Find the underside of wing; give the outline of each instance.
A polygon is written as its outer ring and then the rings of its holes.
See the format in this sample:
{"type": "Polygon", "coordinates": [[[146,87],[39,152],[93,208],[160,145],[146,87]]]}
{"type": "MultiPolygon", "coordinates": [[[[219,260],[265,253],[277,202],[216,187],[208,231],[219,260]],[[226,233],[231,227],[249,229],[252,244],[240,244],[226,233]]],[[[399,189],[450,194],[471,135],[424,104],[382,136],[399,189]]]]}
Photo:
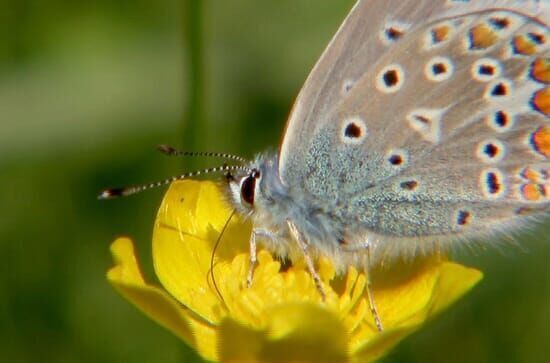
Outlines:
{"type": "Polygon", "coordinates": [[[414,1],[374,1],[359,1],[306,82],[290,119],[281,154],[280,169],[282,181],[308,195],[344,223],[351,234],[367,229],[378,235],[399,238],[418,238],[448,236],[466,236],[520,224],[526,215],[539,215],[550,208],[550,36],[547,23],[549,16],[548,2],[528,1],[414,1]]]}
{"type": "Polygon", "coordinates": [[[412,30],[433,20],[483,10],[489,8],[514,8],[548,23],[548,2],[532,0],[517,1],[503,0],[491,1],[479,0],[475,1],[430,0],[404,1],[400,0],[358,0],[355,5],[328,46],[310,74],[298,96],[288,121],[280,152],[279,170],[283,183],[290,185],[300,182],[304,153],[313,134],[334,122],[334,114],[340,102],[347,97],[358,81],[374,69],[383,55],[394,53],[396,45],[412,30]]]}

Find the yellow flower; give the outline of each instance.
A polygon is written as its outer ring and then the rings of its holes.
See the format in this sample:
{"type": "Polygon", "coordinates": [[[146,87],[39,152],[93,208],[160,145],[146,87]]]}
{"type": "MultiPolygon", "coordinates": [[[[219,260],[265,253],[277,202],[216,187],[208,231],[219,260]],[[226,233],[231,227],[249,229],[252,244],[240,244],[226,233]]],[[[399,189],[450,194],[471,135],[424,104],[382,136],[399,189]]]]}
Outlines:
{"type": "Polygon", "coordinates": [[[216,242],[231,213],[229,206],[225,204],[218,186],[210,182],[183,181],[172,184],[162,203],[155,224],[153,236],[154,267],[162,287],[146,282],[139,269],[132,242],[126,238],[117,239],[110,247],[116,264],[107,274],[108,279],[118,291],[151,318],[174,333],[207,360],[229,362],[370,362],[379,358],[406,336],[418,328],[427,320],[448,306],[466,292],[482,278],[481,272],[457,264],[432,259],[420,261],[412,266],[391,269],[374,275],[374,295],[385,330],[381,333],[377,332],[370,312],[365,289],[366,277],[351,267],[345,276],[336,277],[329,261],[321,259],[318,267],[328,298],[323,302],[305,266],[297,264],[281,272],[281,264],[265,251],[260,251],[252,287],[246,288],[246,276],[248,269],[248,243],[251,225],[233,217],[223,235],[215,255],[213,273],[218,292],[211,278],[211,256],[216,242]]]}

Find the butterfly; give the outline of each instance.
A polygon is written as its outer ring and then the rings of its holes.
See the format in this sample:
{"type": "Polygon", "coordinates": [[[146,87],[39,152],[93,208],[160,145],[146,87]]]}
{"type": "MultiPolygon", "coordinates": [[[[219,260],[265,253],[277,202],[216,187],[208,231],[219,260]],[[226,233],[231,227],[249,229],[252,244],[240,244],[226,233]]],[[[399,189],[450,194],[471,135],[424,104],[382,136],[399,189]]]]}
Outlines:
{"type": "MultiPolygon", "coordinates": [[[[520,229],[550,211],[550,7],[548,1],[358,0],[311,72],[298,96],[289,118],[279,152],[260,154],[251,162],[236,156],[211,153],[240,163],[206,170],[225,172],[229,200],[239,214],[251,218],[254,226],[250,239],[250,268],[247,283],[252,284],[258,241],[275,254],[293,261],[303,258],[322,296],[324,287],[315,269],[315,262],[321,255],[330,258],[340,273],[351,265],[364,267],[397,257],[413,258],[421,253],[430,253],[520,229]]],[[[106,190],[101,197],[125,195],[165,183],[160,182],[145,186],[106,190]]],[[[378,329],[383,327],[371,298],[371,307],[378,329]]],[[[168,147],[161,149],[168,154],[190,155],[168,147]]],[[[189,173],[173,179],[187,178],[198,174],[189,173]]]]}

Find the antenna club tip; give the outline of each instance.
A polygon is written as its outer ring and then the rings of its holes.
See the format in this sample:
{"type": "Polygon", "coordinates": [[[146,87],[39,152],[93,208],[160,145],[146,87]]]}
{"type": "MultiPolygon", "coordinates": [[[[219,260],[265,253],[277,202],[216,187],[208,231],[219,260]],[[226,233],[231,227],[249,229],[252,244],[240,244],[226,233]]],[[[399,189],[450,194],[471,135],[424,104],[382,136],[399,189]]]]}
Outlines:
{"type": "Polygon", "coordinates": [[[158,145],[157,148],[160,152],[170,155],[175,153],[176,151],[176,149],[168,145],[162,144],[160,145],[158,145]]]}
{"type": "Polygon", "coordinates": [[[111,199],[125,195],[124,190],[123,188],[110,188],[112,189],[107,189],[103,191],[98,195],[98,199],[101,200],[111,199]]]}

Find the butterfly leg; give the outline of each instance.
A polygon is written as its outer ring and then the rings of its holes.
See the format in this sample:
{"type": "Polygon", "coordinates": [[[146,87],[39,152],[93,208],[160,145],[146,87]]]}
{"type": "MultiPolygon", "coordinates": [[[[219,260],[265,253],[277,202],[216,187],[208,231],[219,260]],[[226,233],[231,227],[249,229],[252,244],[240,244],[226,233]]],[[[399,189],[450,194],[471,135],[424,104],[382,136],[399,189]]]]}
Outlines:
{"type": "Polygon", "coordinates": [[[379,332],[383,331],[383,327],[377,308],[374,296],[372,289],[372,283],[370,275],[370,268],[371,252],[370,243],[366,242],[367,247],[366,248],[366,252],[363,256],[364,269],[366,276],[366,286],[369,305],[374,321],[379,332]]]}
{"type": "Polygon", "coordinates": [[[276,238],[274,233],[264,229],[256,229],[255,227],[252,231],[249,242],[250,253],[249,268],[247,276],[247,288],[250,288],[253,280],[254,271],[257,263],[257,244],[256,237],[264,237],[273,240],[276,238]]]}
{"type": "Polygon", "coordinates": [[[294,240],[296,241],[303,253],[304,259],[310,273],[321,296],[323,301],[326,299],[326,294],[323,287],[322,282],[316,270],[311,256],[308,251],[309,245],[301,233],[293,222],[287,219],[287,224],[290,232],[294,240]]]}
{"type": "Polygon", "coordinates": [[[380,316],[379,316],[374,296],[372,289],[372,282],[370,276],[370,271],[371,249],[370,243],[367,241],[360,244],[349,246],[344,246],[343,248],[345,252],[356,253],[354,252],[365,251],[362,255],[363,259],[363,266],[366,278],[366,288],[369,305],[371,313],[378,331],[383,331],[383,327],[380,316]]]}
{"type": "Polygon", "coordinates": [[[250,251],[249,270],[247,275],[247,279],[246,284],[247,284],[247,288],[250,288],[252,283],[254,271],[257,263],[257,251],[256,234],[256,230],[253,230],[250,237],[249,245],[250,251]]]}

